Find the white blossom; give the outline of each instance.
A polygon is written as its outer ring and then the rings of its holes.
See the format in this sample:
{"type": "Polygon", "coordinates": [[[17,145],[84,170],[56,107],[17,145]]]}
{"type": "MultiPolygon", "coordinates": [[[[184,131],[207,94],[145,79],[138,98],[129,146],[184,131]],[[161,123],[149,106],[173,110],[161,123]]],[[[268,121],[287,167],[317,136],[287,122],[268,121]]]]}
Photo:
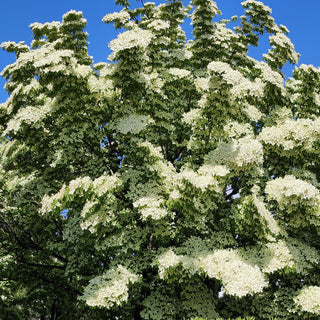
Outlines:
{"type": "Polygon", "coordinates": [[[282,206],[289,204],[292,205],[299,204],[301,201],[308,205],[313,206],[318,205],[320,200],[320,193],[318,189],[314,186],[308,182],[298,179],[291,175],[287,175],[287,176],[268,181],[266,186],[265,191],[269,196],[270,198],[274,199],[282,206]]]}
{"type": "Polygon", "coordinates": [[[243,2],[241,2],[241,4],[244,8],[244,6],[256,5],[263,9],[263,11],[270,13],[272,13],[272,9],[269,7],[263,4],[263,2],[254,0],[247,0],[243,2]]]}
{"type": "Polygon", "coordinates": [[[188,77],[190,75],[190,71],[188,70],[176,68],[171,68],[167,71],[176,78],[180,79],[181,78],[188,77]]]}
{"type": "Polygon", "coordinates": [[[85,78],[86,77],[92,73],[92,70],[90,66],[86,65],[77,64],[74,70],[76,75],[79,77],[85,78]]]}
{"type": "Polygon", "coordinates": [[[122,184],[122,183],[117,174],[111,175],[104,173],[103,175],[95,179],[92,184],[93,187],[96,195],[99,197],[103,195],[109,191],[114,189],[122,184]]]}
{"type": "Polygon", "coordinates": [[[304,287],[300,292],[294,299],[295,303],[304,311],[319,315],[320,315],[320,287],[318,286],[307,286],[309,287],[304,287]]]}
{"type": "Polygon", "coordinates": [[[259,111],[256,107],[250,104],[247,104],[244,109],[245,114],[246,113],[250,120],[257,122],[259,120],[260,120],[263,115],[263,113],[259,111]]]}
{"type": "Polygon", "coordinates": [[[196,272],[194,265],[194,259],[191,258],[186,256],[180,255],[175,254],[172,249],[170,249],[167,251],[158,258],[159,270],[159,277],[163,279],[167,276],[167,272],[169,268],[173,268],[181,264],[184,268],[185,269],[194,273],[196,272]]]}
{"type": "Polygon", "coordinates": [[[61,201],[68,195],[72,195],[78,190],[80,190],[82,194],[90,189],[98,198],[102,196],[111,190],[121,185],[121,180],[116,175],[110,175],[104,174],[92,181],[90,177],[80,177],[70,181],[68,187],[64,184],[58,192],[50,196],[49,195],[45,195],[42,200],[42,206],[40,210],[41,213],[50,212],[56,207],[61,206],[61,201]]]}
{"type": "Polygon", "coordinates": [[[144,141],[139,143],[139,146],[148,148],[150,155],[159,158],[163,158],[163,155],[161,151],[161,147],[155,147],[154,145],[147,141],[144,141]]]}
{"type": "Polygon", "coordinates": [[[87,191],[90,187],[92,183],[92,180],[90,179],[91,178],[86,176],[84,177],[80,177],[75,179],[71,181],[70,182],[68,186],[69,190],[68,194],[74,194],[77,189],[82,189],[85,191],[87,191]]]}
{"type": "Polygon", "coordinates": [[[113,53],[110,58],[112,60],[118,52],[136,47],[142,48],[143,49],[147,47],[153,38],[154,36],[151,31],[138,28],[134,28],[134,29],[127,31],[124,32],[118,35],[117,39],[112,40],[109,44],[110,49],[114,52],[113,53]]]}
{"type": "Polygon", "coordinates": [[[263,147],[261,143],[256,139],[250,136],[246,136],[235,141],[234,139],[231,143],[220,142],[217,148],[209,153],[206,157],[208,161],[214,164],[225,164],[230,167],[240,168],[255,164],[263,164],[263,147]]]}
{"type": "Polygon", "coordinates": [[[210,87],[210,80],[209,78],[199,77],[200,78],[196,78],[194,81],[197,91],[201,92],[204,91],[208,91],[210,87]]]}
{"type": "Polygon", "coordinates": [[[312,148],[313,142],[318,140],[320,136],[320,118],[316,118],[315,120],[309,119],[299,119],[295,120],[291,119],[288,119],[277,125],[269,127],[265,127],[260,134],[259,137],[262,141],[269,144],[283,147],[284,150],[290,150],[299,146],[301,146],[307,150],[312,148]]]}
{"type": "Polygon", "coordinates": [[[284,240],[279,240],[278,242],[268,243],[267,246],[269,252],[267,265],[263,268],[263,272],[270,273],[283,268],[288,267],[292,268],[295,264],[293,256],[290,251],[287,245],[284,240]]]}
{"type": "Polygon", "coordinates": [[[133,206],[139,209],[140,215],[141,213],[142,220],[146,220],[149,217],[153,219],[153,220],[157,220],[162,218],[168,215],[168,211],[163,207],[160,205],[162,204],[164,200],[162,197],[156,195],[152,195],[150,196],[146,196],[139,199],[133,203],[133,206]]]}
{"type": "Polygon", "coordinates": [[[119,12],[115,12],[110,14],[105,15],[102,19],[103,22],[106,23],[112,22],[118,20],[123,23],[127,22],[130,18],[130,14],[127,12],[128,11],[124,9],[119,12]]]}
{"type": "Polygon", "coordinates": [[[236,121],[229,121],[223,128],[227,135],[232,138],[240,138],[240,137],[253,135],[253,130],[250,124],[246,123],[240,123],[236,121]]]}
{"type": "Polygon", "coordinates": [[[255,81],[250,81],[249,79],[243,78],[242,80],[232,87],[234,88],[231,89],[231,93],[234,98],[237,98],[242,99],[247,96],[250,97],[262,98],[264,95],[264,88],[265,86],[260,79],[255,79],[255,81]]]}
{"type": "Polygon", "coordinates": [[[209,186],[215,186],[219,185],[215,177],[207,171],[208,172],[202,172],[205,174],[201,174],[194,171],[190,169],[184,169],[184,170],[180,172],[178,176],[179,176],[180,179],[184,179],[189,182],[197,188],[201,189],[203,193],[209,186]]]}
{"type": "Polygon", "coordinates": [[[118,265],[117,267],[109,270],[101,276],[92,279],[89,283],[82,298],[85,300],[87,305],[92,306],[110,308],[116,305],[119,305],[123,302],[127,301],[129,296],[128,293],[129,289],[128,286],[130,283],[134,283],[139,280],[139,276],[129,271],[128,269],[121,265],[118,265]]]}
{"type": "Polygon", "coordinates": [[[153,122],[150,116],[143,115],[132,113],[134,114],[127,115],[121,118],[118,122],[116,126],[117,130],[122,133],[124,134],[131,133],[136,134],[145,129],[148,124],[153,122]]]}
{"type": "Polygon", "coordinates": [[[28,106],[23,108],[19,110],[15,117],[10,120],[7,124],[6,131],[5,129],[4,134],[7,134],[12,131],[16,133],[17,132],[18,132],[23,122],[34,125],[46,117],[46,116],[51,110],[50,102],[48,105],[38,107],[34,107],[28,106]]]}
{"type": "Polygon", "coordinates": [[[223,79],[229,84],[235,85],[241,83],[239,82],[243,79],[243,75],[238,71],[231,68],[230,65],[224,62],[216,61],[212,61],[214,62],[209,63],[207,69],[208,67],[208,71],[213,73],[217,73],[222,76],[223,79]]]}
{"type": "Polygon", "coordinates": [[[224,250],[217,250],[213,253],[202,256],[199,257],[197,262],[198,268],[203,270],[211,278],[216,278],[222,281],[226,293],[232,295],[239,297],[241,297],[254,294],[262,291],[268,284],[263,274],[258,266],[254,266],[242,260],[238,253],[234,250],[222,249],[224,250]]]}
{"type": "Polygon", "coordinates": [[[283,86],[284,79],[283,79],[282,75],[275,71],[271,69],[271,68],[267,63],[263,62],[256,62],[255,67],[261,71],[262,75],[262,79],[273,84],[274,85],[279,87],[282,88],[283,86]]]}
{"type": "Polygon", "coordinates": [[[200,110],[202,109],[192,109],[188,112],[183,114],[183,121],[188,124],[192,125],[193,124],[198,120],[201,118],[202,111],[200,110]]]}
{"type": "Polygon", "coordinates": [[[163,30],[169,29],[170,25],[168,21],[164,21],[160,19],[156,19],[154,20],[148,24],[148,28],[153,29],[158,31],[163,30]]]}

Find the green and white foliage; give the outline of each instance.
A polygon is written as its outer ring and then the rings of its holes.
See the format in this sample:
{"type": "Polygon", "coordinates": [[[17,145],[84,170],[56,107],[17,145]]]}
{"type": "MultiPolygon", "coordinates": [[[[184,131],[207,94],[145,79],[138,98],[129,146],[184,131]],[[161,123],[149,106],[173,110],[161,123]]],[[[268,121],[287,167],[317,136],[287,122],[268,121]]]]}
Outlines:
{"type": "Polygon", "coordinates": [[[0,161],[1,190],[0,229],[0,311],[4,318],[14,315],[20,319],[189,319],[197,317],[211,319],[244,317],[260,319],[318,319],[320,312],[320,164],[319,160],[320,140],[320,69],[304,65],[295,68],[292,78],[286,81],[281,70],[286,62],[297,64],[298,56],[284,26],[277,24],[271,16],[271,9],[258,0],[243,1],[244,15],[219,21],[220,10],[213,0],[194,0],[186,7],[181,0],[171,0],[159,5],[149,1],[132,10],[129,1],[117,0],[123,10],[105,15],[102,22],[111,23],[121,32],[109,45],[112,51],[108,62],[94,63],[87,51],[86,21],[81,12],[69,11],[60,22],[30,24],[35,38],[31,44],[5,42],[1,48],[16,54],[16,61],[2,71],[9,97],[0,107],[1,130],[0,161]],[[258,46],[260,35],[269,34],[270,48],[260,62],[247,55],[249,46],[258,46]],[[194,39],[188,41],[181,26],[186,18],[191,18],[194,39]]]}

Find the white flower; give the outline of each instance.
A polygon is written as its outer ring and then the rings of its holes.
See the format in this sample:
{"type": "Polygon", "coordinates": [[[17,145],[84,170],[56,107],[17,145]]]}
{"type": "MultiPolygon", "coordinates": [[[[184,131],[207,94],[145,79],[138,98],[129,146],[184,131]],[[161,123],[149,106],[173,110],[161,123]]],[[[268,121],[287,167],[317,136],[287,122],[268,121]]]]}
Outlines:
{"type": "Polygon", "coordinates": [[[125,116],[118,121],[117,126],[117,130],[122,133],[124,134],[131,133],[136,134],[143,130],[148,124],[153,122],[150,116],[142,115],[133,113],[129,115],[125,116]]]}
{"type": "Polygon", "coordinates": [[[34,125],[46,117],[46,116],[51,110],[51,106],[49,102],[48,105],[43,106],[35,107],[28,106],[21,109],[18,112],[7,124],[7,127],[3,134],[7,134],[11,131],[18,132],[23,122],[34,125]]]}
{"type": "Polygon", "coordinates": [[[247,0],[243,2],[241,2],[241,4],[243,7],[252,5],[256,5],[263,9],[263,11],[265,11],[269,13],[272,13],[272,9],[269,7],[263,4],[263,2],[254,0],[247,0]]]}
{"type": "Polygon", "coordinates": [[[276,200],[279,204],[280,208],[286,207],[287,211],[290,208],[294,209],[294,206],[302,203],[307,206],[312,207],[318,207],[320,203],[320,193],[318,189],[314,186],[308,182],[298,179],[291,175],[287,175],[287,176],[268,181],[266,186],[265,191],[269,196],[272,199],[276,200]]]}
{"type": "Polygon", "coordinates": [[[202,110],[200,109],[192,109],[188,112],[183,114],[183,121],[186,123],[191,125],[195,123],[195,122],[201,118],[202,110]]]}
{"type": "Polygon", "coordinates": [[[154,20],[150,23],[148,24],[148,28],[153,29],[158,31],[167,29],[171,26],[170,25],[168,21],[164,21],[160,19],[156,19],[154,20]]]}
{"type": "Polygon", "coordinates": [[[190,75],[190,71],[184,69],[174,68],[170,68],[168,72],[176,78],[181,78],[188,77],[190,75]]]}
{"type": "Polygon", "coordinates": [[[109,44],[110,49],[114,52],[111,56],[112,60],[118,52],[136,47],[139,47],[143,49],[147,47],[153,38],[154,36],[151,31],[138,28],[134,28],[134,29],[127,31],[124,32],[118,35],[117,39],[112,40],[109,44]]]}
{"type": "Polygon", "coordinates": [[[149,217],[155,220],[158,220],[168,215],[168,211],[163,207],[161,207],[161,203],[162,204],[164,200],[162,197],[155,195],[150,195],[152,196],[147,196],[140,198],[132,204],[134,205],[132,206],[139,208],[139,211],[143,220],[145,220],[149,217]]]}
{"type": "Polygon", "coordinates": [[[86,65],[77,64],[74,70],[75,70],[75,74],[79,77],[85,78],[86,77],[93,72],[92,71],[92,70],[90,66],[86,65]]]}
{"type": "Polygon", "coordinates": [[[182,180],[184,179],[189,182],[197,188],[201,189],[203,193],[209,186],[217,186],[217,181],[215,177],[207,171],[208,172],[203,172],[203,174],[198,173],[190,169],[185,169],[179,173],[178,177],[182,180]]]}
{"type": "Polygon", "coordinates": [[[253,135],[253,130],[249,123],[241,123],[234,121],[230,121],[223,128],[227,135],[232,138],[239,138],[243,136],[248,136],[253,135]]]}
{"type": "Polygon", "coordinates": [[[123,302],[128,300],[129,294],[128,295],[129,290],[128,286],[130,283],[134,283],[139,280],[139,276],[135,275],[122,265],[118,265],[117,267],[109,270],[101,276],[96,277],[90,280],[88,287],[86,289],[82,299],[85,300],[87,305],[95,307],[101,307],[110,308],[116,305],[119,305],[123,302]]]}
{"type": "Polygon", "coordinates": [[[271,68],[267,63],[263,62],[256,62],[254,66],[262,72],[262,79],[273,84],[273,85],[277,86],[281,88],[283,87],[283,83],[284,79],[283,79],[282,75],[275,71],[271,69],[271,68]]]}
{"type": "Polygon", "coordinates": [[[86,176],[84,177],[80,177],[74,180],[70,181],[69,186],[69,194],[74,194],[74,192],[78,189],[82,189],[86,191],[89,189],[92,183],[92,180],[90,179],[91,178],[86,176]]]}
{"type": "Polygon", "coordinates": [[[163,158],[163,155],[161,149],[161,147],[155,147],[154,145],[147,141],[145,141],[140,143],[139,142],[139,146],[148,148],[149,151],[151,156],[164,159],[163,158]]]}
{"type": "Polygon", "coordinates": [[[247,295],[252,295],[262,291],[268,284],[263,274],[259,268],[243,261],[236,251],[224,249],[225,250],[216,250],[214,253],[199,257],[197,263],[200,270],[202,269],[210,278],[216,278],[222,281],[226,293],[240,297],[247,295]]]}
{"type": "Polygon", "coordinates": [[[243,75],[238,71],[231,68],[230,65],[224,62],[216,61],[214,61],[208,64],[208,71],[213,73],[217,73],[222,76],[223,79],[229,84],[235,85],[241,83],[239,82],[243,79],[243,75]]]}
{"type": "Polygon", "coordinates": [[[250,120],[257,122],[263,115],[263,113],[258,110],[255,106],[248,104],[244,109],[245,112],[248,116],[250,120]]]}
{"type": "Polygon", "coordinates": [[[109,191],[113,189],[114,189],[122,184],[122,181],[118,178],[117,174],[112,175],[108,175],[104,173],[103,175],[95,179],[92,184],[96,195],[99,197],[100,197],[109,191]]]}
{"type": "Polygon", "coordinates": [[[166,252],[166,253],[162,255],[158,258],[159,266],[159,274],[160,278],[164,278],[166,270],[168,268],[177,266],[181,261],[181,256],[175,254],[172,249],[171,249],[166,252]]]}
{"type": "Polygon", "coordinates": [[[201,92],[204,91],[208,91],[210,87],[210,80],[209,78],[199,77],[200,78],[196,78],[194,81],[197,91],[201,92]]]}
{"type": "Polygon", "coordinates": [[[168,251],[163,254],[158,258],[159,268],[159,276],[161,279],[165,278],[167,274],[166,274],[168,269],[171,268],[175,267],[181,263],[184,268],[185,269],[192,272],[193,273],[196,271],[194,265],[194,259],[186,256],[180,255],[175,254],[172,249],[169,249],[168,251]]]}
{"type": "Polygon", "coordinates": [[[291,119],[288,119],[276,125],[269,127],[265,127],[262,131],[259,136],[260,140],[266,143],[279,146],[282,146],[284,150],[290,150],[301,145],[304,149],[308,150],[308,149],[312,150],[313,142],[318,140],[320,136],[320,118],[316,118],[315,120],[309,119],[299,119],[295,120],[291,119]]]}
{"type": "Polygon", "coordinates": [[[294,265],[294,259],[288,247],[285,242],[286,241],[280,240],[278,242],[270,243],[267,244],[267,248],[269,249],[268,264],[264,267],[263,272],[270,273],[271,273],[277,270],[287,267],[293,267],[294,265]]]}
{"type": "Polygon", "coordinates": [[[260,98],[264,96],[264,88],[265,86],[260,79],[256,79],[255,81],[250,81],[249,79],[243,78],[242,80],[231,89],[231,93],[234,98],[240,98],[240,99],[246,96],[248,96],[260,98]]]}
{"type": "Polygon", "coordinates": [[[300,292],[294,299],[295,303],[299,306],[300,306],[303,311],[309,312],[315,314],[320,315],[320,287],[318,286],[307,286],[309,287],[304,287],[300,292]]]}
{"type": "Polygon", "coordinates": [[[124,23],[130,19],[130,14],[124,9],[119,12],[115,12],[110,14],[105,15],[102,19],[103,22],[106,23],[112,22],[116,20],[118,20],[123,23],[124,23]]]}
{"type": "Polygon", "coordinates": [[[263,163],[263,147],[261,143],[257,140],[250,136],[246,136],[244,137],[233,141],[229,143],[221,142],[216,149],[210,152],[206,157],[208,162],[215,164],[225,164],[230,167],[239,168],[263,163]]]}

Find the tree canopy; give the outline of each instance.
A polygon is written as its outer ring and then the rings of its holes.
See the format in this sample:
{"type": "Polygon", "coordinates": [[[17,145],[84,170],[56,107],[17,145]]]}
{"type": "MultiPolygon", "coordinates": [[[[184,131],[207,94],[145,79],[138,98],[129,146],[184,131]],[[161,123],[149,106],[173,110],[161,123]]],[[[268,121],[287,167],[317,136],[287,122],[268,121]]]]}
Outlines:
{"type": "Polygon", "coordinates": [[[81,12],[68,11],[59,22],[30,24],[34,37],[31,44],[8,42],[2,43],[2,48],[16,54],[16,61],[2,71],[9,97],[0,107],[0,312],[2,319],[112,319],[159,320],[203,318],[208,319],[247,317],[258,319],[320,319],[320,161],[320,69],[308,64],[296,67],[291,78],[286,80],[281,68],[288,62],[296,64],[299,58],[288,36],[287,28],[276,23],[271,15],[271,9],[258,0],[242,1],[244,15],[221,20],[217,4],[211,0],[194,0],[186,7],[181,0],[170,0],[160,5],[141,1],[137,9],[126,0],[116,0],[123,10],[105,16],[102,22],[113,23],[120,33],[109,45],[112,52],[108,62],[95,63],[88,53],[86,22],[81,12]],[[261,36],[269,36],[270,48],[261,62],[248,55],[249,47],[258,46],[261,36]],[[181,26],[190,17],[194,38],[188,40],[181,26]]]}

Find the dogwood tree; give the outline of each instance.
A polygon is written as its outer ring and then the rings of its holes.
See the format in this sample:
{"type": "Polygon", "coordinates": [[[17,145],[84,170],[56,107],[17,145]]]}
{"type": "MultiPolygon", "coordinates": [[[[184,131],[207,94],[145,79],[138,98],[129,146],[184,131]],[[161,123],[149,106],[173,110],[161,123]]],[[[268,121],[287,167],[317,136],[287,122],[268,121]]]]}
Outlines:
{"type": "Polygon", "coordinates": [[[305,65],[295,68],[291,79],[285,80],[282,68],[286,62],[297,64],[299,56],[287,35],[287,28],[276,23],[271,15],[271,9],[258,0],[243,1],[244,15],[226,20],[219,20],[220,11],[213,0],[194,0],[186,7],[181,0],[171,0],[159,5],[152,2],[142,3],[133,10],[128,0],[116,0],[123,10],[105,16],[102,22],[111,23],[121,32],[109,45],[112,52],[108,62],[94,63],[87,51],[86,21],[81,12],[69,11],[60,22],[30,24],[35,37],[30,46],[24,43],[4,42],[1,48],[16,54],[16,61],[2,71],[9,97],[0,110],[1,137],[0,282],[1,315],[9,319],[170,319],[254,317],[258,319],[318,319],[320,312],[319,239],[320,225],[320,116],[320,69],[305,65]],[[262,35],[269,36],[270,48],[263,56],[263,61],[257,61],[248,55],[249,46],[257,46],[262,35]],[[190,17],[194,38],[188,41],[181,25],[190,17]]]}

